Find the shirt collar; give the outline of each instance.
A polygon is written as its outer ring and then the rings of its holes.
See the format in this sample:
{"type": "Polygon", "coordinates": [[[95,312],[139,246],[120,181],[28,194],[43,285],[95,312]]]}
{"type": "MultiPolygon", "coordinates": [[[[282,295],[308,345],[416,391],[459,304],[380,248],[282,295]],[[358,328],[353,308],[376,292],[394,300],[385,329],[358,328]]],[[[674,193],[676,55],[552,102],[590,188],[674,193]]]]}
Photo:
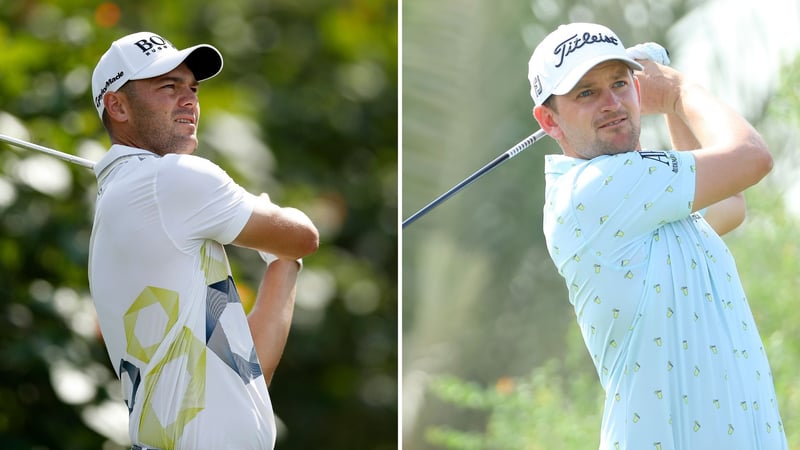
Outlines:
{"type": "Polygon", "coordinates": [[[587,160],[571,157],[561,154],[550,154],[545,156],[545,174],[562,175],[572,168],[583,163],[587,162],[587,160]]]}
{"type": "Polygon", "coordinates": [[[99,179],[102,173],[112,166],[116,162],[135,156],[148,157],[159,157],[156,154],[149,151],[133,147],[118,144],[114,144],[109,150],[95,165],[93,170],[97,178],[99,179]]]}

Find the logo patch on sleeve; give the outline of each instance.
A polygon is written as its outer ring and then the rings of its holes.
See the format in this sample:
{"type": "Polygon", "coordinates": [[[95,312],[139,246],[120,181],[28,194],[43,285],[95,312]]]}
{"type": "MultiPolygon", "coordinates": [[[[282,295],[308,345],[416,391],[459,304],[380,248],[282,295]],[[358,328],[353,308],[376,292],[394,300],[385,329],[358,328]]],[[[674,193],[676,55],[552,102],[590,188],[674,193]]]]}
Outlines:
{"type": "Polygon", "coordinates": [[[678,161],[676,156],[672,152],[656,151],[641,151],[637,153],[643,158],[641,159],[646,159],[658,162],[671,167],[673,173],[678,173],[678,161]]]}

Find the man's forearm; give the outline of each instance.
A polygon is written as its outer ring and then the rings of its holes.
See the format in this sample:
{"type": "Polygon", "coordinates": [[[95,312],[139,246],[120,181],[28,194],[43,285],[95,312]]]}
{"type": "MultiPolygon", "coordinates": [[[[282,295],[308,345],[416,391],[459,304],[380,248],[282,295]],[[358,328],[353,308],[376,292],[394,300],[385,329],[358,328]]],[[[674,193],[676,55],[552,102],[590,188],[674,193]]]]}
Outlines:
{"type": "Polygon", "coordinates": [[[280,257],[290,259],[299,259],[316,251],[319,244],[319,233],[309,217],[296,208],[286,207],[281,207],[271,202],[267,194],[262,194],[255,202],[253,211],[248,221],[233,242],[235,245],[268,252],[280,257]]]}
{"type": "Polygon", "coordinates": [[[280,259],[271,263],[265,271],[254,306],[248,317],[248,321],[256,350],[266,382],[269,385],[280,360],[288,337],[293,315],[297,275],[299,267],[295,261],[280,259]]]}
{"type": "MultiPolygon", "coordinates": [[[[668,120],[679,119],[689,130],[699,144],[693,152],[695,156],[696,188],[692,205],[694,210],[699,210],[738,194],[761,180],[771,170],[773,162],[768,148],[758,132],[739,114],[700,86],[685,81],[680,73],[671,68],[643,60],[644,70],[636,75],[640,88],[641,110],[643,114],[666,114],[676,116],[668,120]]],[[[677,144],[683,147],[687,145],[683,138],[692,136],[684,135],[677,144]]],[[[684,126],[676,122],[679,131],[684,126]]]]}
{"type": "MultiPolygon", "coordinates": [[[[704,216],[709,225],[721,236],[731,231],[740,225],[744,221],[746,213],[745,200],[742,192],[711,205],[707,209],[704,216]]],[[[683,151],[700,149],[701,145],[690,129],[680,117],[674,114],[666,114],[666,121],[669,131],[672,144],[674,149],[683,151]]]]}
{"type": "Polygon", "coordinates": [[[695,150],[701,148],[700,143],[685,122],[680,117],[673,113],[665,115],[668,129],[673,148],[676,150],[695,150]]]}

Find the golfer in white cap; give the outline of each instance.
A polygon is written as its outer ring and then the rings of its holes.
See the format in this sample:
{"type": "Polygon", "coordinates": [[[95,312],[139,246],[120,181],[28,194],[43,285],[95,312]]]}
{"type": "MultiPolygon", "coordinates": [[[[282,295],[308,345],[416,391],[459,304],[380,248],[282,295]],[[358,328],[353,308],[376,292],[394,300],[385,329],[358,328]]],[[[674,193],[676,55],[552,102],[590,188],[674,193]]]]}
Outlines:
{"type": "Polygon", "coordinates": [[[772,168],[772,159],[762,138],[740,115],[671,68],[649,61],[636,61],[629,58],[620,39],[609,29],[597,24],[575,23],[559,27],[542,41],[529,60],[529,74],[535,117],[543,129],[558,142],[564,154],[546,156],[546,192],[543,227],[550,255],[566,283],[582,334],[606,394],[600,439],[600,449],[787,449],[787,444],[767,358],[732,256],[719,236],[737,226],[744,219],[745,207],[741,192],[763,178],[772,168]],[[643,151],[639,141],[641,114],[665,114],[675,150],[643,151]]]}
{"type": "Polygon", "coordinates": [[[96,65],[92,81],[94,103],[114,145],[94,167],[98,180],[98,195],[90,248],[89,279],[103,337],[113,366],[121,380],[124,399],[130,413],[129,431],[134,449],[272,449],[275,441],[275,422],[267,386],[282,354],[291,321],[299,259],[317,250],[318,232],[306,215],[295,209],[277,207],[266,194],[250,195],[215,164],[192,154],[198,145],[199,82],[216,75],[224,65],[216,48],[205,44],[179,51],[161,35],[142,31],[116,40],[96,65]],[[237,292],[223,245],[229,243],[271,253],[253,310],[246,316],[237,292]]]}

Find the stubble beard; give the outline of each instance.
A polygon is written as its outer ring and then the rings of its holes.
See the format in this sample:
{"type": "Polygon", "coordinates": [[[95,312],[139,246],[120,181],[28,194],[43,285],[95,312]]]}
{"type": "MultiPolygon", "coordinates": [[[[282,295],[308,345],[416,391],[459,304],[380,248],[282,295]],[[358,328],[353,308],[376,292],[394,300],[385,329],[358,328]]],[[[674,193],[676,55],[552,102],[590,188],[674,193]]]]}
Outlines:
{"type": "Polygon", "coordinates": [[[592,159],[599,156],[619,154],[639,150],[639,140],[641,129],[640,124],[631,123],[631,129],[624,142],[618,143],[608,140],[604,140],[598,137],[582,152],[585,159],[592,159]]]}
{"type": "Polygon", "coordinates": [[[181,154],[190,154],[194,152],[197,146],[198,142],[196,134],[189,135],[181,134],[170,124],[174,124],[173,118],[169,117],[167,123],[158,115],[144,109],[136,109],[136,124],[138,124],[138,135],[141,140],[143,148],[162,156],[172,153],[181,154]]]}

